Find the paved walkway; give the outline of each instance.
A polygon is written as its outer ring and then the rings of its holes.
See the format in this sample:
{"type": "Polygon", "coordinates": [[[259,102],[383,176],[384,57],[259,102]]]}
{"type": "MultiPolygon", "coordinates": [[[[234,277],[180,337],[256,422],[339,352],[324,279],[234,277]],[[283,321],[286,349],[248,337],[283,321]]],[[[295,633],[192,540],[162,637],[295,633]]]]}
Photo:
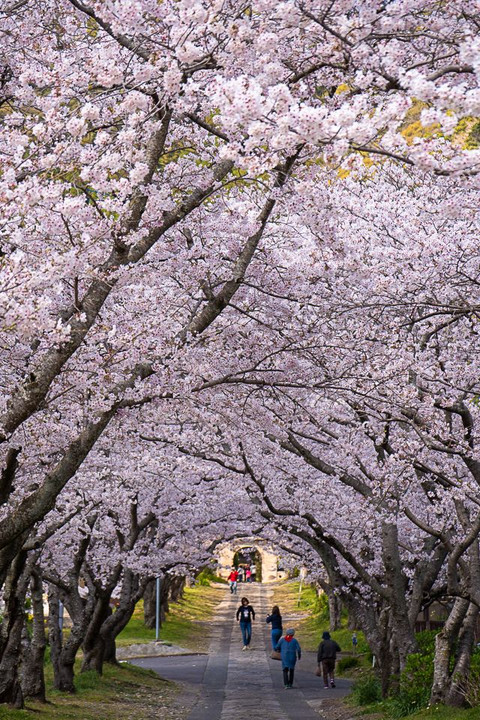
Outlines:
{"type": "MultiPolygon", "coordinates": [[[[270,659],[270,627],[264,621],[270,610],[272,590],[267,586],[259,584],[239,585],[239,594],[233,597],[228,591],[217,609],[208,656],[142,658],[135,661],[137,665],[153,669],[166,678],[201,687],[198,700],[187,720],[319,720],[322,698],[340,697],[348,693],[350,682],[339,679],[336,690],[324,690],[322,679],[315,676],[316,664],[316,653],[303,653],[301,661],[297,663],[293,690],[284,690],[281,663],[270,659]],[[256,612],[251,647],[249,651],[242,651],[241,632],[235,617],[235,613],[243,594],[247,595],[256,612]]],[[[285,629],[288,625],[288,616],[284,618],[285,629]]]]}

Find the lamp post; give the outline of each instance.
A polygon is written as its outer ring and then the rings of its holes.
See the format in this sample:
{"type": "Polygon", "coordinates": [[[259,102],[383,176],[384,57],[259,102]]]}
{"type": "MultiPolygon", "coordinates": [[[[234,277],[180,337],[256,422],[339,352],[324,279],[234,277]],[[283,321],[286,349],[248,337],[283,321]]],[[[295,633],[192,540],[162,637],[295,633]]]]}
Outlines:
{"type": "Polygon", "coordinates": [[[156,637],[156,641],[160,640],[159,639],[160,619],[160,598],[161,584],[160,577],[157,577],[156,580],[156,637]]]}
{"type": "Polygon", "coordinates": [[[63,632],[64,616],[64,607],[63,603],[60,599],[59,602],[59,629],[61,634],[63,632]]]}

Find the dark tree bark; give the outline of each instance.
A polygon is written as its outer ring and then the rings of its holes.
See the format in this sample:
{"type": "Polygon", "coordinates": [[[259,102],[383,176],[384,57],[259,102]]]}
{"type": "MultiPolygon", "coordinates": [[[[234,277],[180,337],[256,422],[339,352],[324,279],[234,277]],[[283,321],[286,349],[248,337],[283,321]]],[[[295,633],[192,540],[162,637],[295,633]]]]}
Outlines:
{"type": "Polygon", "coordinates": [[[146,580],[140,581],[139,577],[130,571],[125,569],[119,603],[115,610],[104,622],[100,631],[104,641],[104,653],[103,658],[104,662],[116,663],[116,645],[115,640],[119,633],[125,628],[133,614],[137,603],[144,593],[144,589],[147,582],[146,580]]]}
{"type": "Polygon", "coordinates": [[[155,629],[156,625],[156,581],[155,579],[148,582],[145,588],[143,600],[144,600],[144,623],[147,628],[151,629],[155,629]]]}
{"type": "MultiPolygon", "coordinates": [[[[74,666],[77,653],[85,637],[94,606],[94,597],[92,593],[88,593],[84,598],[80,595],[79,582],[81,570],[90,542],[90,536],[86,536],[80,543],[66,582],[62,581],[58,578],[49,578],[49,638],[51,649],[51,657],[54,673],[54,688],[69,693],[75,692],[74,679],[74,666]],[[64,603],[72,622],[72,626],[65,640],[59,628],[59,603],[60,599],[64,603]]],[[[93,527],[96,518],[92,517],[89,524],[93,527]]]]}
{"type": "Polygon", "coordinates": [[[21,685],[24,697],[29,697],[46,703],[44,669],[44,659],[46,646],[45,621],[43,603],[43,584],[41,575],[38,569],[34,568],[31,575],[30,588],[32,604],[33,620],[32,636],[23,646],[21,670],[21,685]]]}
{"type": "Polygon", "coordinates": [[[61,596],[59,589],[55,586],[50,584],[48,592],[49,615],[48,616],[48,633],[51,659],[54,675],[54,689],[72,693],[75,691],[74,682],[74,660],[69,662],[64,651],[62,632],[60,626],[60,616],[59,607],[61,596]]]}
{"type": "Polygon", "coordinates": [[[334,592],[329,592],[328,595],[329,621],[329,625],[330,631],[335,631],[340,627],[341,611],[341,602],[339,596],[334,592]]]}
{"type": "Polygon", "coordinates": [[[478,606],[471,604],[467,612],[458,640],[454,668],[451,674],[451,685],[447,693],[446,701],[449,706],[460,707],[465,704],[465,684],[468,678],[475,637],[475,628],[479,614],[478,606]]]}
{"type": "Polygon", "coordinates": [[[16,708],[23,708],[23,696],[19,676],[19,666],[21,654],[21,647],[22,635],[25,623],[25,600],[30,574],[30,567],[27,561],[27,552],[20,552],[11,563],[7,576],[4,591],[4,598],[5,608],[2,622],[0,628],[0,703],[7,703],[16,708]]]}
{"type": "Polygon", "coordinates": [[[454,642],[458,635],[468,611],[470,604],[468,600],[461,598],[457,598],[455,602],[452,610],[443,628],[437,635],[435,641],[434,673],[434,677],[430,701],[433,704],[446,703],[450,690],[450,683],[451,681],[449,667],[452,650],[454,642]]]}
{"type": "Polygon", "coordinates": [[[169,596],[172,602],[178,602],[183,596],[184,591],[186,582],[185,576],[173,576],[171,579],[169,596]]]}
{"type": "Polygon", "coordinates": [[[95,670],[99,675],[103,675],[103,667],[106,643],[103,635],[102,637],[101,630],[102,626],[105,621],[112,613],[110,605],[111,596],[115,585],[110,589],[98,592],[95,601],[94,611],[90,620],[82,647],[84,655],[81,670],[82,673],[90,670],[95,670]]]}

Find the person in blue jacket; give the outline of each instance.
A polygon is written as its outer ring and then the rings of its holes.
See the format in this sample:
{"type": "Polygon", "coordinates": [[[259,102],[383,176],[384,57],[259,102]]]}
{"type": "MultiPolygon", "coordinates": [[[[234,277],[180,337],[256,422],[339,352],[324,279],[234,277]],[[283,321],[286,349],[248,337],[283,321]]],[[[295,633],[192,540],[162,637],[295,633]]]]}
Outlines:
{"type": "Polygon", "coordinates": [[[299,643],[294,637],[295,631],[292,627],[286,630],[286,635],[280,639],[275,648],[276,651],[281,653],[282,665],[285,689],[293,688],[294,670],[297,659],[300,660],[301,656],[301,648],[299,643]]]}
{"type": "Polygon", "coordinates": [[[266,617],[266,623],[271,624],[271,637],[272,649],[276,649],[275,648],[282,635],[283,630],[282,623],[282,617],[280,613],[279,607],[276,605],[272,607],[271,614],[266,617]]]}

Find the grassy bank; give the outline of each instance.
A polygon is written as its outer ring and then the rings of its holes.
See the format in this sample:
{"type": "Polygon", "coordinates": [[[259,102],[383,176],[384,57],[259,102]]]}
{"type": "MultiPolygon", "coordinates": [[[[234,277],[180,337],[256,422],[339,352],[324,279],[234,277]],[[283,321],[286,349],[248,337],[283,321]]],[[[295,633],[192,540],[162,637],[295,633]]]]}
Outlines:
{"type": "MultiPolygon", "coordinates": [[[[433,706],[406,716],[407,720],[480,720],[480,708],[454,708],[443,706],[433,706]]],[[[354,705],[355,716],[360,720],[364,718],[374,717],[378,720],[400,720],[400,716],[393,711],[388,702],[382,703],[376,703],[372,705],[359,707],[354,705]]]]}
{"type": "MultiPolygon", "coordinates": [[[[196,652],[204,652],[208,650],[208,636],[206,632],[206,626],[213,616],[215,608],[223,597],[225,592],[224,588],[204,586],[197,586],[185,589],[184,597],[177,603],[172,603],[166,620],[160,630],[160,640],[185,647],[196,652]]],[[[143,600],[137,606],[135,613],[127,627],[119,635],[117,643],[118,647],[137,643],[145,643],[155,640],[155,630],[147,629],[143,623],[143,600]]]]}
{"type": "Polygon", "coordinates": [[[150,720],[161,717],[165,720],[180,720],[184,716],[176,706],[177,689],[174,683],[159,678],[155,673],[123,663],[120,667],[106,666],[104,674],[101,678],[93,671],[77,675],[76,680],[77,691],[74,696],[53,690],[52,683],[51,670],[47,667],[47,690],[48,704],[43,704],[27,700],[25,710],[13,710],[0,705],[0,720],[85,720],[150,720]]]}
{"type": "MultiPolygon", "coordinates": [[[[27,700],[25,710],[17,711],[0,705],[0,720],[133,720],[158,720],[183,720],[188,712],[179,700],[178,686],[174,683],[164,680],[154,673],[125,663],[118,666],[104,665],[104,674],[101,678],[94,672],[80,673],[80,659],[76,665],[75,683],[77,691],[73,696],[53,690],[53,674],[50,664],[46,665],[47,705],[27,700]]],[[[224,596],[225,588],[197,586],[186,590],[181,602],[171,604],[167,619],[161,628],[160,639],[200,652],[208,649],[208,625],[214,614],[215,608],[224,596]]],[[[155,631],[147,629],[143,624],[143,603],[139,603],[132,619],[118,639],[117,646],[123,646],[155,640],[155,631]]]]}
{"type": "MultiPolygon", "coordinates": [[[[300,581],[288,581],[275,586],[273,598],[273,604],[279,605],[284,621],[284,626],[291,624],[295,627],[297,636],[301,642],[302,647],[307,651],[317,650],[323,631],[329,630],[329,616],[325,597],[319,597],[315,589],[309,585],[303,584],[300,589],[300,581]]],[[[344,653],[350,654],[352,650],[352,631],[342,626],[340,629],[331,633],[332,636],[342,649],[344,653]]],[[[357,651],[362,663],[369,662],[366,658],[368,648],[362,632],[358,631],[357,635],[358,641],[357,651]]]]}

